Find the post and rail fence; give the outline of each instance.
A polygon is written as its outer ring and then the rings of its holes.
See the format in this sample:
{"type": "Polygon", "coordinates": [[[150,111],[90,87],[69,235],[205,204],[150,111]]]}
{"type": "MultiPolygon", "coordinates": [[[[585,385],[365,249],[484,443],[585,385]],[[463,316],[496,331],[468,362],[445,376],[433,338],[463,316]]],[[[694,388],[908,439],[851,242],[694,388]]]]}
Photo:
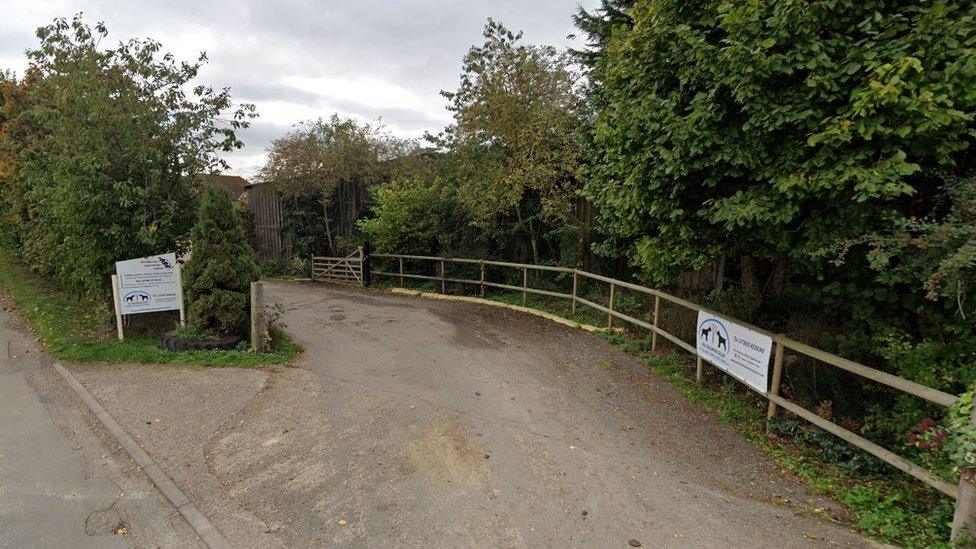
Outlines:
{"type": "MultiPolygon", "coordinates": [[[[486,287],[521,292],[524,305],[528,294],[571,300],[574,316],[578,305],[583,305],[607,315],[607,327],[612,329],[616,319],[650,331],[652,351],[656,349],[659,336],[696,357],[697,366],[696,379],[701,382],[703,363],[708,361],[695,346],[659,326],[661,301],[696,312],[703,312],[734,323],[769,337],[773,344],[772,370],[767,390],[761,391],[747,384],[749,388],[768,401],[767,420],[771,420],[781,408],[838,437],[956,500],[957,513],[953,523],[953,539],[965,530],[974,527],[973,513],[976,508],[976,492],[970,484],[971,472],[963,471],[958,485],[952,485],[932,472],[782,396],[780,392],[784,363],[787,352],[799,354],[897,390],[945,407],[953,405],[959,397],[856,362],[797,341],[783,334],[775,334],[686,300],[659,290],[573,268],[477,259],[397,254],[372,254],[372,258],[396,261],[397,272],[371,269],[371,274],[396,279],[402,287],[407,280],[418,280],[439,283],[441,293],[446,293],[446,284],[476,285],[484,297],[486,287]],[[631,316],[619,310],[615,302],[619,289],[626,289],[654,297],[653,318],[651,322],[631,316]],[[561,273],[572,277],[572,292],[568,293],[529,287],[529,271],[561,273]],[[579,295],[580,279],[608,284],[609,298],[606,304],[594,302],[579,295]],[[522,286],[490,281],[485,276],[485,266],[522,270],[522,286]],[[480,278],[472,279],[446,276],[446,264],[465,264],[478,266],[480,278]],[[434,263],[436,275],[409,272],[403,267],[406,261],[434,263]]],[[[313,258],[313,280],[333,279],[328,275],[345,263],[346,279],[352,278],[362,283],[362,272],[356,273],[352,265],[362,266],[362,248],[358,252],[346,258],[313,258]]]]}

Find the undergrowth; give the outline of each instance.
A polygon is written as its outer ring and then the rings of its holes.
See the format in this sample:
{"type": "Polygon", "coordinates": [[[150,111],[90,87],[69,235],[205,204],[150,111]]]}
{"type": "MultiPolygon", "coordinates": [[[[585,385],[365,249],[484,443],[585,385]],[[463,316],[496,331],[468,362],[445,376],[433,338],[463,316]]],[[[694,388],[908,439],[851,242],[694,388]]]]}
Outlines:
{"type": "Polygon", "coordinates": [[[158,348],[157,343],[161,334],[177,325],[176,313],[151,313],[133,316],[132,325],[125,327],[125,339],[120,341],[116,338],[113,312],[104,304],[68,294],[49,281],[31,272],[7,251],[0,251],[0,282],[47,352],[55,358],[77,362],[145,363],[172,363],[211,366],[255,367],[288,362],[302,351],[301,347],[280,330],[274,330],[272,336],[273,348],[266,352],[252,352],[242,343],[237,349],[225,350],[174,352],[158,348]]]}

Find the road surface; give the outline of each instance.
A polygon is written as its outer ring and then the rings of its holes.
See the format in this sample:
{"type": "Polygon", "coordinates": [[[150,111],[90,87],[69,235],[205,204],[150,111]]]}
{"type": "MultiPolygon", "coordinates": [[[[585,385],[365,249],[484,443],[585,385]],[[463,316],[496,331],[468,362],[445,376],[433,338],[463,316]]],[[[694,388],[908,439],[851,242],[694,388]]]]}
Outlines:
{"type": "Polygon", "coordinates": [[[286,328],[307,350],[298,365],[315,375],[318,384],[275,377],[244,413],[243,420],[213,446],[208,460],[229,494],[268,523],[286,545],[404,546],[625,547],[632,539],[647,547],[797,547],[830,544],[863,546],[869,543],[844,527],[822,520],[810,510],[839,505],[811,497],[750,443],[678,394],[670,385],[594,335],[523,314],[485,306],[297,284],[267,284],[267,299],[283,305],[286,328]]]}
{"type": "Polygon", "coordinates": [[[13,327],[7,314],[0,312],[0,548],[25,548],[200,547],[193,533],[96,420],[80,400],[54,372],[47,357],[36,348],[33,340],[24,332],[13,327]]]}

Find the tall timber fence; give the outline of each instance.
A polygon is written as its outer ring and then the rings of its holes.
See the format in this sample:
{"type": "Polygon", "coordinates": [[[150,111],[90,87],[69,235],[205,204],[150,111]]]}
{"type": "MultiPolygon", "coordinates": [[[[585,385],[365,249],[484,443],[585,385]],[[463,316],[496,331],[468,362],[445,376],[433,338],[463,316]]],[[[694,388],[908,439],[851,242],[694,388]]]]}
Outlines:
{"type": "Polygon", "coordinates": [[[662,305],[676,306],[692,313],[704,313],[767,337],[772,341],[771,364],[765,364],[766,387],[762,390],[749,383],[744,384],[768,401],[767,419],[772,419],[781,408],[855,446],[956,500],[956,515],[953,522],[953,539],[973,522],[976,505],[976,492],[968,474],[961,474],[957,486],[945,481],[933,472],[786,398],[780,391],[787,354],[796,354],[944,407],[954,405],[958,397],[813,347],[782,334],[776,334],[665,292],[651,288],[577,269],[562,267],[465,258],[393,254],[371,254],[371,259],[391,270],[370,269],[372,275],[391,279],[403,287],[408,280],[431,282],[442,293],[447,293],[448,283],[477,288],[483,298],[488,288],[520,292],[524,305],[529,294],[569,300],[572,314],[576,315],[578,307],[586,307],[606,315],[607,328],[613,328],[616,319],[647,330],[651,333],[651,349],[655,351],[660,337],[697,358],[696,379],[701,382],[704,363],[711,363],[709,357],[679,334],[669,332],[661,326],[662,305]],[[618,292],[624,288],[653,298],[653,313],[650,320],[635,317],[622,311],[618,305],[618,292]],[[530,286],[531,274],[557,273],[571,279],[572,285],[569,292],[530,286]],[[604,285],[606,301],[600,302],[585,298],[580,286],[584,284],[604,285]],[[506,272],[493,280],[486,276],[489,268],[496,274],[506,272]],[[449,267],[466,273],[449,274],[449,267]],[[521,284],[511,282],[520,278],[521,284]]]}

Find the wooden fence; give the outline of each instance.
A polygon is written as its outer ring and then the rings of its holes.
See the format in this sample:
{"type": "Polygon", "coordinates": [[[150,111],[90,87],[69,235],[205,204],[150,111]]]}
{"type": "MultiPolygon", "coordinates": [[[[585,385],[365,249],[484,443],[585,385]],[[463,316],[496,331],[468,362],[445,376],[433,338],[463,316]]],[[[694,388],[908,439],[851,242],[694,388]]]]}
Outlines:
{"type": "Polygon", "coordinates": [[[356,251],[344,257],[325,257],[315,256],[311,257],[310,269],[311,280],[316,281],[349,282],[364,285],[364,247],[359,247],[356,251]]]}
{"type": "Polygon", "coordinates": [[[248,208],[253,212],[253,226],[256,251],[262,259],[269,260],[279,259],[287,255],[283,249],[282,240],[283,214],[281,201],[271,184],[263,183],[255,183],[246,186],[248,208]]]}
{"type": "MultiPolygon", "coordinates": [[[[782,408],[855,446],[957,500],[957,508],[962,503],[960,493],[965,489],[963,481],[958,487],[945,481],[932,472],[785,398],[779,392],[785,355],[789,352],[803,355],[892,388],[945,407],[951,406],[958,397],[812,347],[781,334],[775,334],[732,318],[694,303],[658,290],[584,271],[569,268],[474,259],[394,254],[373,254],[373,258],[393,260],[398,267],[397,272],[373,270],[372,274],[397,279],[402,287],[407,279],[440,282],[440,293],[446,293],[446,284],[451,283],[478,286],[483,297],[487,287],[522,292],[524,303],[528,293],[571,300],[573,315],[580,304],[607,314],[607,326],[612,329],[615,318],[648,330],[652,333],[651,350],[656,348],[659,336],[697,357],[697,380],[701,380],[704,359],[695,346],[658,326],[661,302],[665,301],[695,312],[703,311],[771,337],[774,345],[770,388],[764,392],[753,390],[768,400],[767,418],[772,420],[778,408],[782,408]],[[620,287],[654,297],[653,321],[649,322],[615,310],[616,293],[620,287]],[[572,292],[568,293],[533,288],[528,285],[530,271],[546,271],[572,275],[572,292]],[[609,298],[606,303],[597,303],[581,297],[578,292],[581,279],[607,284],[609,298]],[[485,266],[502,267],[522,271],[521,286],[490,281],[485,278],[485,266]],[[444,268],[449,264],[467,264],[480,266],[480,277],[476,279],[448,277],[444,268]],[[434,263],[437,275],[418,274],[404,269],[406,261],[434,263]]],[[[961,517],[967,524],[971,517],[961,517]]],[[[958,525],[954,523],[953,531],[957,532],[958,525]]]]}

